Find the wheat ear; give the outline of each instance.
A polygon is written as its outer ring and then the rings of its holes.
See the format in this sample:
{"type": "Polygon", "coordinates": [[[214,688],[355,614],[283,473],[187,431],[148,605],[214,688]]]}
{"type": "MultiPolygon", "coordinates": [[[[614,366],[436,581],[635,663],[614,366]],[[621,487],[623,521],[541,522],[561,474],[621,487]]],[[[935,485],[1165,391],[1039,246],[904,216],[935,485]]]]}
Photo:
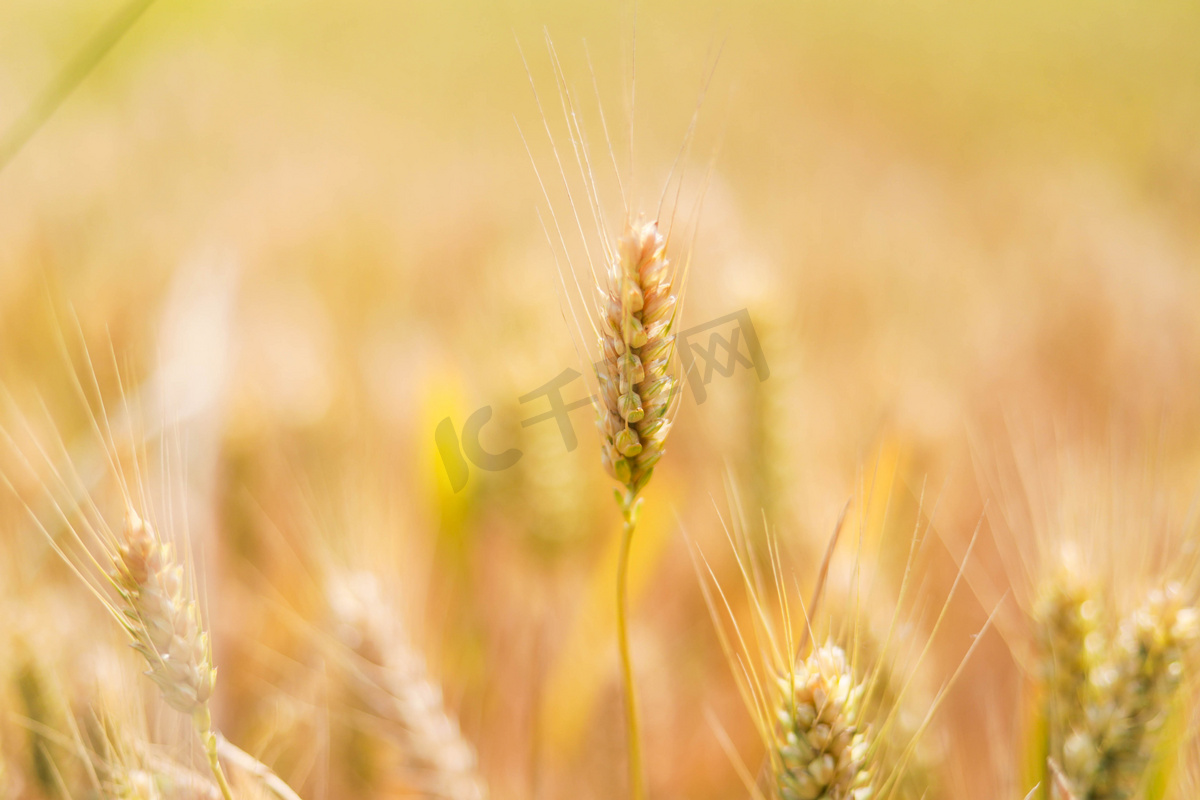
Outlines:
{"type": "Polygon", "coordinates": [[[1196,609],[1184,604],[1177,584],[1152,592],[1146,602],[1122,624],[1111,661],[1094,679],[1101,701],[1088,710],[1088,726],[1068,740],[1064,755],[1068,775],[1076,776],[1076,794],[1085,800],[1124,800],[1135,795],[1156,748],[1165,723],[1175,703],[1200,637],[1200,618],[1196,609]]]}
{"type": "Polygon", "coordinates": [[[427,675],[423,659],[396,634],[395,615],[382,598],[375,575],[355,572],[331,586],[329,593],[335,638],[356,656],[347,672],[356,694],[392,736],[406,756],[408,767],[422,776],[422,794],[449,800],[486,800],[487,786],[478,773],[475,749],[462,735],[459,725],[444,705],[441,690],[427,675]]]}
{"type": "Polygon", "coordinates": [[[159,688],[165,701],[174,709],[191,717],[203,741],[210,768],[225,800],[232,800],[232,794],[218,758],[216,733],[213,728],[209,703],[216,677],[208,634],[203,628],[198,607],[186,584],[183,566],[176,559],[171,545],[161,540],[151,525],[130,508],[119,538],[110,576],[122,604],[117,618],[148,666],[147,675],[159,688]]]}
{"type": "Polygon", "coordinates": [[[177,711],[195,717],[204,716],[214,687],[216,671],[212,663],[208,634],[203,630],[197,605],[185,590],[183,566],[176,561],[171,545],[160,540],[149,523],[130,510],[119,544],[111,575],[123,604],[123,626],[149,667],[148,676],[159,687],[166,702],[177,711]]]}
{"type": "Polygon", "coordinates": [[[777,683],[783,698],[778,712],[779,722],[774,758],[776,787],[781,800],[867,800],[872,794],[871,777],[866,758],[869,745],[866,729],[859,724],[866,686],[853,675],[844,651],[830,642],[814,651],[777,683]]]}
{"type": "Polygon", "coordinates": [[[1085,710],[1090,701],[1092,675],[1106,656],[1106,642],[1100,627],[1101,613],[1100,604],[1095,587],[1074,568],[1063,567],[1057,579],[1047,582],[1036,605],[1035,616],[1038,622],[1041,651],[1041,676],[1045,683],[1045,710],[1050,758],[1060,758],[1066,743],[1073,733],[1086,725],[1085,710]]]}
{"type": "Polygon", "coordinates": [[[616,257],[609,266],[599,311],[603,357],[598,373],[600,394],[598,426],[603,436],[602,460],[608,473],[626,488],[625,506],[630,504],[649,479],[654,467],[662,456],[671,421],[666,417],[675,381],[669,370],[675,340],[672,330],[677,300],[668,277],[668,261],[665,254],[665,240],[655,221],[639,221],[628,226],[619,242],[616,257]]]}
{"type": "Polygon", "coordinates": [[[639,506],[637,495],[649,480],[664,451],[664,443],[671,425],[667,414],[673,393],[674,377],[669,372],[675,341],[672,331],[677,301],[669,279],[665,240],[656,222],[640,220],[627,226],[606,274],[599,310],[603,359],[597,371],[599,393],[597,425],[602,435],[602,461],[609,474],[625,488],[616,494],[624,517],[617,581],[617,630],[623,682],[631,792],[634,800],[645,797],[645,783],[628,637],[628,611],[627,590],[629,554],[639,506]]]}

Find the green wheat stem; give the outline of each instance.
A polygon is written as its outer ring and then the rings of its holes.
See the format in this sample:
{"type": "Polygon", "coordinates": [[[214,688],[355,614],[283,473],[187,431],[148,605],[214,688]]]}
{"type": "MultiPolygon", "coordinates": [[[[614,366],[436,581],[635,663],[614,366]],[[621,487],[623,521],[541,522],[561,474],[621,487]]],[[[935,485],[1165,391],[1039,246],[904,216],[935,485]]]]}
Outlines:
{"type": "Polygon", "coordinates": [[[204,742],[205,751],[210,769],[219,787],[223,800],[233,800],[233,795],[219,760],[218,751],[218,737],[212,728],[211,715],[207,707],[196,717],[196,724],[204,742]]]}
{"type": "Polygon", "coordinates": [[[17,154],[67,98],[127,33],[155,0],[131,0],[120,8],[43,89],[26,109],[7,129],[0,133],[0,171],[7,167],[17,154]]]}
{"type": "Polygon", "coordinates": [[[645,800],[646,794],[644,770],[642,759],[640,733],[628,633],[628,570],[631,545],[636,523],[637,505],[634,494],[628,491],[621,500],[623,527],[617,577],[617,634],[621,663],[627,738],[630,788],[632,800],[645,800]]]}

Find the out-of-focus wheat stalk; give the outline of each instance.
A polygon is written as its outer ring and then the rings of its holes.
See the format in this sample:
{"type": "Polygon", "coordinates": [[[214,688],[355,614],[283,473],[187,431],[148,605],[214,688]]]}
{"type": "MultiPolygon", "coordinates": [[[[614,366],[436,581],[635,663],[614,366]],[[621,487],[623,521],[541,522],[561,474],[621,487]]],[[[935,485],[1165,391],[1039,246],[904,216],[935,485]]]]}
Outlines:
{"type": "Polygon", "coordinates": [[[1057,577],[1045,586],[1035,608],[1043,654],[1041,667],[1043,679],[1046,683],[1045,704],[1047,731],[1048,757],[1061,754],[1068,739],[1082,725],[1092,672],[1106,655],[1104,635],[1100,630],[1101,604],[1096,587],[1084,578],[1075,563],[1064,563],[1057,577]]]}
{"type": "Polygon", "coordinates": [[[223,800],[222,789],[206,776],[195,772],[149,746],[138,732],[107,715],[103,720],[101,751],[93,756],[92,772],[96,775],[103,796],[121,800],[223,800]]]}

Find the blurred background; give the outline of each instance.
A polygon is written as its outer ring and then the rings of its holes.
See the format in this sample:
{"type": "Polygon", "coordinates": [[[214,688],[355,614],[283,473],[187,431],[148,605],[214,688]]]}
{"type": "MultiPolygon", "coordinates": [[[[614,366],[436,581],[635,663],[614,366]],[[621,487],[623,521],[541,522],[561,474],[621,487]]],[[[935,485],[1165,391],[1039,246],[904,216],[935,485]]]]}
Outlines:
{"type": "MultiPolygon", "coordinates": [[[[775,530],[804,591],[846,502],[856,529],[878,538],[881,574],[899,576],[912,529],[929,530],[922,595],[940,607],[976,526],[983,579],[958,592],[926,664],[936,687],[956,666],[1000,594],[1006,573],[992,543],[993,465],[1012,462],[1013,441],[1034,442],[1052,463],[1067,451],[1152,479],[1170,517],[1183,515],[1200,471],[1200,6],[1193,2],[666,2],[627,4],[524,2],[155,2],[0,171],[0,380],[14,412],[51,419],[68,448],[86,465],[91,430],[70,378],[92,355],[103,395],[135,397],[145,420],[173,420],[221,679],[215,715],[227,736],[272,765],[307,797],[391,796],[345,732],[353,724],[314,684],[315,668],[279,616],[312,614],[310,558],[378,572],[470,741],[495,797],[610,797],[624,791],[623,746],[611,598],[619,520],[587,407],[571,413],[579,445],[571,451],[552,420],[521,427],[547,400],[519,401],[570,368],[586,372],[545,227],[570,212],[559,189],[540,190],[557,172],[531,80],[561,147],[566,143],[547,31],[583,113],[593,158],[608,159],[595,101],[602,102],[631,205],[652,212],[695,113],[695,136],[683,165],[690,258],[685,328],[746,308],[770,369],[767,380],[743,365],[712,378],[704,402],[685,390],[634,548],[634,648],[654,796],[712,798],[745,795],[722,738],[753,767],[763,753],[706,610],[688,543],[701,548],[720,577],[739,580],[723,531],[738,497],[749,531],[775,530]],[[488,452],[522,451],[512,468],[490,472],[469,461],[460,491],[435,435],[444,419],[454,435],[484,405],[494,409],[480,440],[488,452]],[[636,31],[636,94],[631,158],[628,110],[636,31]]],[[[14,682],[42,658],[67,696],[81,662],[87,603],[8,494],[0,503],[0,552],[10,621],[0,665],[14,682]]],[[[930,728],[940,787],[1006,786],[1013,773],[1021,671],[1006,636],[983,640],[930,728]]],[[[0,131],[12,124],[121,7],[111,0],[8,0],[0,5],[0,131]]],[[[29,753],[29,726],[6,724],[1,746],[14,763],[29,753]]],[[[38,786],[9,764],[10,792],[38,798],[38,786]]],[[[22,719],[38,717],[11,687],[4,696],[22,719]]],[[[562,390],[568,403],[585,395],[580,379],[562,390]]],[[[620,198],[607,191],[608,216],[621,217],[620,198]]]]}

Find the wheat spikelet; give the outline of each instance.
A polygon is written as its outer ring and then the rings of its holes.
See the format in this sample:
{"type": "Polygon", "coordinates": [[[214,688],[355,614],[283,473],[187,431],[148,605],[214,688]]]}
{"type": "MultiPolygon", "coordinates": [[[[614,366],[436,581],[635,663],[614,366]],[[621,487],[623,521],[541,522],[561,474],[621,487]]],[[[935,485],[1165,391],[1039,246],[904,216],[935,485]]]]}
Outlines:
{"type": "Polygon", "coordinates": [[[394,617],[383,599],[376,576],[358,571],[332,583],[328,590],[335,638],[358,657],[348,672],[357,696],[403,750],[408,770],[416,775],[423,795],[454,800],[484,800],[487,796],[486,784],[478,774],[475,750],[463,736],[456,721],[445,708],[440,689],[428,678],[422,658],[403,642],[390,622],[394,617]]]}
{"type": "Polygon", "coordinates": [[[867,731],[859,724],[866,686],[855,678],[843,650],[827,641],[778,681],[782,697],[773,766],[776,786],[781,800],[865,800],[872,794],[871,777],[866,760],[868,745],[867,731]]]}
{"type": "Polygon", "coordinates": [[[121,623],[149,667],[147,675],[159,687],[166,702],[177,711],[198,718],[207,714],[207,703],[213,691],[216,671],[212,663],[208,634],[203,630],[195,601],[186,590],[183,566],[176,561],[170,544],[162,542],[149,523],[131,509],[118,542],[111,577],[123,604],[121,623]]]}
{"type": "Polygon", "coordinates": [[[1159,735],[1174,704],[1200,637],[1200,616],[1194,608],[1184,605],[1178,585],[1153,591],[1145,603],[1123,623],[1109,663],[1093,671],[1092,683],[1097,701],[1086,709],[1086,726],[1068,738],[1063,752],[1064,768],[1080,800],[1122,800],[1135,796],[1159,740],[1159,735]]]}
{"type": "Polygon", "coordinates": [[[668,372],[675,341],[672,329],[677,299],[670,282],[664,240],[656,222],[640,220],[626,227],[607,273],[600,306],[602,362],[597,371],[599,384],[598,425],[603,438],[602,459],[608,474],[625,486],[630,499],[644,487],[663,452],[663,446],[672,422],[666,417],[676,379],[668,372]]]}
{"type": "Polygon", "coordinates": [[[178,729],[166,739],[151,741],[146,716],[134,678],[126,668],[126,660],[108,647],[97,651],[88,661],[94,685],[88,688],[85,702],[89,712],[76,723],[68,723],[69,732],[78,744],[72,749],[80,759],[88,762],[89,791],[86,796],[98,795],[119,800],[222,800],[220,790],[212,778],[196,772],[179,759],[187,751],[184,742],[177,738],[178,729]]]}

